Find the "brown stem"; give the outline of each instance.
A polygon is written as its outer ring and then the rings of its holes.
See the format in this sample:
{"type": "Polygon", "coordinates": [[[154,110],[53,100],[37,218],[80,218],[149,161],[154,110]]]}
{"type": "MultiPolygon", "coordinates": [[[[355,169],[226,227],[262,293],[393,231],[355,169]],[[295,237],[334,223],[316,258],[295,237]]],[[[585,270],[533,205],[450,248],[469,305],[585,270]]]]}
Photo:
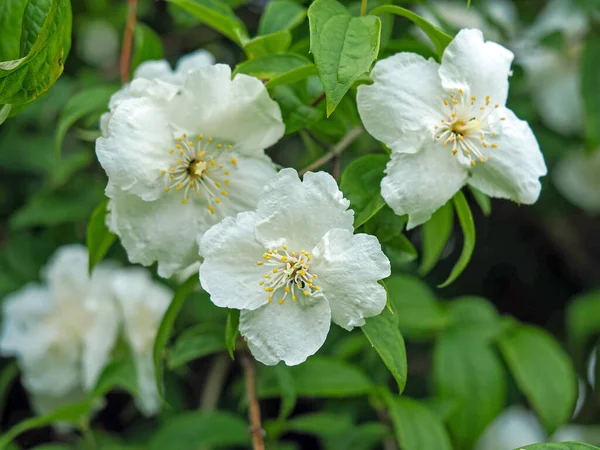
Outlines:
{"type": "Polygon", "coordinates": [[[317,106],[326,96],[325,92],[324,92],[312,102],[310,106],[313,107],[317,106]]]}
{"type": "Polygon", "coordinates": [[[120,69],[121,79],[123,83],[128,82],[130,78],[130,70],[131,52],[133,37],[133,35],[136,19],[137,0],[128,0],[128,14],[126,26],[124,34],[120,63],[120,69]]]}
{"type": "Polygon", "coordinates": [[[351,129],[327,154],[326,154],[300,171],[298,175],[302,175],[305,173],[316,169],[320,167],[339,155],[357,139],[364,131],[364,129],[360,127],[351,129]]]}
{"type": "Polygon", "coordinates": [[[261,414],[256,392],[256,374],[254,360],[250,354],[244,351],[240,353],[240,358],[246,381],[246,386],[249,409],[250,431],[252,438],[254,450],[264,450],[263,432],[261,422],[261,414]]]}

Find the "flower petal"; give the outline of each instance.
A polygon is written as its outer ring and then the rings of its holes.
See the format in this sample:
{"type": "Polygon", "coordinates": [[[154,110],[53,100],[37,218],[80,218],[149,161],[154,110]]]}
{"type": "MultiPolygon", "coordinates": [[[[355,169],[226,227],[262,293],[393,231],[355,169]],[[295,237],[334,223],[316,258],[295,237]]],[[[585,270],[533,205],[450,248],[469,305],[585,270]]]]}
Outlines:
{"type": "Polygon", "coordinates": [[[532,204],[538,199],[541,189],[539,178],[547,173],[545,162],[536,139],[528,123],[517,118],[511,110],[504,108],[498,111],[505,119],[502,123],[502,130],[496,139],[498,148],[487,152],[490,161],[479,164],[471,170],[472,175],[468,183],[491,197],[511,199],[519,203],[532,204]]]}
{"type": "Polygon", "coordinates": [[[427,221],[437,209],[444,205],[467,182],[468,170],[446,148],[431,140],[418,153],[410,154],[392,153],[391,159],[386,166],[386,175],[381,182],[381,193],[387,204],[399,215],[408,214],[409,218],[407,229],[413,228],[427,221]]]}
{"type": "Polygon", "coordinates": [[[149,417],[154,415],[160,410],[161,404],[161,400],[156,383],[155,369],[152,351],[135,355],[135,363],[137,379],[138,394],[135,399],[135,403],[144,416],[149,417]]]}
{"type": "Polygon", "coordinates": [[[306,303],[302,305],[298,302],[286,301],[282,304],[276,302],[270,303],[252,311],[241,310],[239,330],[242,336],[246,339],[249,349],[257,360],[267,365],[274,365],[281,361],[288,365],[296,365],[303,362],[323,345],[330,327],[331,313],[327,300],[324,296],[318,295],[314,302],[306,303]]]}
{"type": "Polygon", "coordinates": [[[513,406],[508,408],[504,411],[487,427],[482,436],[475,446],[475,450],[494,450],[517,449],[530,444],[542,442],[546,439],[546,434],[535,415],[521,406],[513,406]]]}
{"type": "Polygon", "coordinates": [[[444,51],[439,73],[444,89],[456,91],[463,89],[468,97],[473,96],[480,98],[490,97],[492,103],[505,104],[508,94],[510,67],[514,56],[512,52],[498,44],[490,41],[484,42],[481,31],[474,29],[464,29],[459,32],[444,51]]]}
{"type": "Polygon", "coordinates": [[[184,74],[192,70],[211,65],[215,64],[215,57],[211,53],[203,49],[195,51],[181,57],[177,63],[175,71],[178,74],[184,74]]]}
{"type": "Polygon", "coordinates": [[[257,207],[257,213],[263,220],[257,224],[256,235],[269,248],[275,247],[285,242],[296,251],[314,247],[331,228],[340,228],[353,231],[353,211],[349,209],[349,201],[344,198],[334,178],[330,175],[324,172],[313,173],[309,172],[304,175],[304,180],[301,182],[295,169],[283,169],[272,182],[267,185],[257,207]]]}
{"type": "Polygon", "coordinates": [[[80,302],[84,299],[88,292],[89,288],[90,278],[88,272],[88,250],[84,246],[76,244],[71,244],[59,248],[52,256],[50,260],[42,271],[42,275],[52,293],[53,299],[74,304],[79,307],[80,302]]]}
{"type": "Polygon", "coordinates": [[[438,73],[439,65],[431,59],[427,60],[418,55],[410,53],[399,53],[376,63],[371,75],[373,85],[362,85],[358,88],[357,101],[358,109],[362,122],[369,133],[395,151],[400,152],[415,153],[425,133],[429,136],[431,127],[446,115],[442,109],[445,93],[442,89],[438,73]]]}
{"type": "Polygon", "coordinates": [[[200,279],[202,287],[210,294],[212,301],[216,306],[240,309],[255,309],[268,302],[268,294],[259,283],[264,277],[265,269],[257,264],[266,250],[255,238],[255,227],[258,216],[253,212],[239,213],[236,218],[228,217],[207,231],[200,240],[200,255],[205,259],[200,268],[200,279]]]}
{"type": "Polygon", "coordinates": [[[377,282],[391,275],[390,262],[381,249],[381,245],[376,237],[365,234],[353,235],[350,231],[339,229],[333,229],[327,233],[319,244],[312,252],[311,272],[319,276],[315,281],[327,297],[331,308],[332,320],[340,326],[349,331],[356,326],[362,326],[365,322],[365,318],[378,315],[386,305],[387,295],[384,287],[377,282]]]}
{"type": "Polygon", "coordinates": [[[600,214],[600,151],[596,150],[591,155],[587,155],[582,151],[570,153],[559,162],[553,172],[553,179],[559,191],[567,200],[591,214],[600,214]]]}
{"type": "Polygon", "coordinates": [[[136,69],[134,73],[133,79],[141,78],[150,79],[162,79],[168,81],[173,74],[170,64],[164,59],[162,60],[151,60],[142,62],[136,69]]]}

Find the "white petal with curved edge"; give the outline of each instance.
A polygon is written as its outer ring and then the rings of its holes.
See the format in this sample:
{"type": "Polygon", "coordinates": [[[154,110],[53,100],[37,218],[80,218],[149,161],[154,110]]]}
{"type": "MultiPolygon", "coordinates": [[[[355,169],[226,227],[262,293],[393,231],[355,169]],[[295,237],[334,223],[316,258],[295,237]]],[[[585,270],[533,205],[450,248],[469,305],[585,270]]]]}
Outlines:
{"type": "Polygon", "coordinates": [[[375,236],[364,234],[353,235],[349,230],[333,229],[327,233],[319,244],[312,252],[311,272],[318,275],[315,284],[319,286],[329,301],[333,322],[349,331],[354,327],[363,325],[366,318],[380,314],[386,304],[387,296],[385,288],[377,282],[391,274],[390,262],[381,249],[381,245],[375,236]]]}
{"type": "Polygon", "coordinates": [[[314,247],[331,228],[340,228],[353,231],[353,211],[349,209],[349,201],[343,197],[334,178],[326,172],[306,173],[302,182],[294,169],[283,169],[272,182],[267,185],[257,207],[257,212],[262,220],[257,224],[256,235],[268,248],[275,247],[285,242],[290,246],[290,251],[297,251],[314,247]]]}
{"type": "Polygon", "coordinates": [[[445,89],[456,91],[462,89],[468,97],[474,96],[483,99],[488,95],[492,104],[505,105],[509,87],[508,78],[510,74],[510,67],[514,57],[513,53],[500,45],[490,41],[484,42],[481,31],[473,29],[464,29],[459,32],[444,51],[439,72],[442,84],[445,89]]]}
{"type": "Polygon", "coordinates": [[[600,151],[596,150],[591,155],[587,155],[582,151],[575,151],[573,150],[560,161],[555,168],[553,174],[553,180],[561,194],[570,202],[591,214],[600,214],[600,151]]]}
{"type": "Polygon", "coordinates": [[[418,55],[410,53],[399,53],[376,63],[371,75],[373,85],[359,85],[357,97],[358,112],[367,131],[377,139],[383,142],[394,151],[411,153],[416,152],[424,134],[431,134],[431,127],[447,115],[443,110],[445,93],[442,88],[438,73],[439,65],[431,59],[427,60],[418,55]]]}
{"type": "Polygon", "coordinates": [[[517,118],[511,110],[504,108],[498,112],[506,119],[502,123],[502,130],[496,139],[498,147],[488,152],[489,161],[477,165],[471,171],[472,175],[468,183],[491,197],[506,198],[524,204],[532,204],[538,199],[541,189],[539,178],[547,173],[545,162],[536,139],[528,123],[517,118]]]}
{"type": "Polygon", "coordinates": [[[169,81],[173,74],[173,72],[170,65],[167,60],[151,60],[142,62],[136,69],[134,73],[133,79],[141,78],[150,79],[162,79],[166,81],[169,81]]]}
{"type": "Polygon", "coordinates": [[[156,200],[164,189],[163,175],[160,170],[168,169],[173,162],[169,150],[174,144],[172,130],[165,110],[154,101],[148,98],[132,98],[121,103],[114,112],[108,124],[108,137],[100,137],[96,142],[96,153],[100,163],[107,173],[110,183],[132,194],[138,195],[145,200],[156,200]]]}
{"type": "Polygon", "coordinates": [[[205,233],[200,240],[200,255],[205,259],[200,268],[200,281],[203,288],[210,294],[211,300],[216,306],[240,309],[255,309],[266,303],[269,295],[259,283],[263,280],[267,270],[257,264],[266,250],[255,238],[255,227],[258,216],[253,212],[242,212],[235,218],[229,216],[205,233]]]}
{"type": "Polygon", "coordinates": [[[211,65],[215,64],[215,57],[211,53],[206,50],[201,49],[182,56],[178,61],[176,67],[175,72],[179,74],[184,74],[192,70],[211,65]]]}
{"type": "Polygon", "coordinates": [[[570,0],[550,0],[536,17],[534,23],[527,29],[523,33],[526,38],[532,39],[538,41],[559,30],[569,36],[584,35],[589,27],[589,21],[585,10],[570,0]]]}
{"type": "Polygon", "coordinates": [[[161,404],[160,394],[157,389],[154,364],[152,351],[134,355],[137,378],[138,394],[135,398],[135,403],[144,416],[149,417],[154,415],[160,410],[161,404]]]}
{"type": "Polygon", "coordinates": [[[476,444],[474,450],[495,450],[518,449],[527,445],[542,442],[546,439],[546,435],[539,421],[533,413],[520,406],[512,406],[503,411],[485,430],[482,436],[476,444]]]}
{"type": "Polygon", "coordinates": [[[242,336],[246,339],[250,351],[257,360],[267,365],[274,365],[281,361],[290,366],[302,363],[310,356],[316,353],[323,344],[325,340],[330,327],[331,313],[327,299],[321,295],[312,302],[301,306],[299,302],[285,301],[282,305],[277,302],[269,303],[253,311],[241,310],[239,330],[242,336]]]}
{"type": "Polygon", "coordinates": [[[447,148],[432,140],[417,153],[413,154],[392,153],[391,159],[387,165],[384,177],[381,184],[381,193],[387,204],[399,215],[409,214],[407,229],[413,228],[427,221],[437,209],[441,207],[456,194],[467,181],[468,171],[451,153],[447,148]]]}
{"type": "Polygon", "coordinates": [[[89,258],[87,248],[78,244],[71,244],[59,248],[52,256],[50,260],[42,271],[42,276],[52,293],[54,301],[66,306],[68,305],[79,307],[81,302],[88,292],[89,288],[90,278],[88,272],[88,262],[89,258]]]}

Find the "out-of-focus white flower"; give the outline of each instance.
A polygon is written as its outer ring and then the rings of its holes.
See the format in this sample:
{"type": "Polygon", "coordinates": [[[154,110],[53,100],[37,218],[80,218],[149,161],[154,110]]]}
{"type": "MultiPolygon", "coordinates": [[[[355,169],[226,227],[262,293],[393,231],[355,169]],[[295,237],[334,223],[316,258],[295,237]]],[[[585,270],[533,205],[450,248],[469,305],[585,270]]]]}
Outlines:
{"type": "Polygon", "coordinates": [[[160,397],[156,387],[154,363],[152,353],[154,341],[163,316],[169,305],[172,297],[172,292],[160,284],[153,281],[147,270],[136,268],[123,269],[115,273],[112,283],[114,294],[122,313],[124,332],[135,359],[139,394],[136,401],[140,410],[146,415],[152,415],[158,411],[160,406],[160,397]]]}
{"type": "Polygon", "coordinates": [[[117,31],[113,25],[104,20],[97,19],[85,23],[81,28],[77,42],[78,56],[91,65],[98,67],[109,67],[116,63],[118,58],[119,40],[117,31]]]}
{"type": "Polygon", "coordinates": [[[0,337],[0,350],[3,355],[15,355],[22,370],[23,384],[33,397],[33,404],[42,414],[63,404],[67,398],[71,400],[94,387],[99,375],[109,360],[118,332],[118,312],[107,287],[110,280],[110,267],[99,264],[92,276],[88,276],[88,256],[85,248],[77,244],[59,249],[49,263],[44,273],[44,285],[30,284],[7,298],[3,304],[4,321],[0,337]]]}
{"type": "Polygon", "coordinates": [[[157,261],[160,276],[167,277],[199,260],[196,238],[225,217],[254,208],[264,185],[275,175],[274,165],[263,150],[283,137],[284,128],[279,107],[269,96],[265,86],[257,79],[240,73],[231,80],[231,69],[225,65],[213,65],[186,72],[181,87],[158,80],[137,79],[132,82],[131,89],[138,96],[121,101],[114,110],[104,137],[97,139],[96,153],[109,178],[106,193],[109,199],[108,227],[120,237],[131,261],[147,265],[157,261]]]}
{"type": "Polygon", "coordinates": [[[553,173],[554,182],[560,192],[568,201],[584,210],[591,215],[600,215],[600,148],[589,155],[582,151],[572,152],[568,153],[558,164],[553,173]]]}
{"type": "Polygon", "coordinates": [[[272,365],[282,360],[289,365],[299,364],[319,349],[325,340],[331,321],[348,330],[365,323],[365,318],[379,314],[386,304],[386,292],[377,281],[390,275],[390,264],[375,236],[353,233],[353,214],[333,178],[324,172],[305,174],[302,182],[294,169],[284,169],[266,186],[255,212],[246,212],[227,218],[204,234],[200,243],[200,253],[205,259],[200,269],[201,284],[217,306],[240,309],[240,331],[255,358],[265,364],[272,365]]]}
{"type": "Polygon", "coordinates": [[[459,190],[468,183],[491,197],[511,199],[520,203],[531,204],[537,200],[541,189],[539,178],[546,174],[546,167],[536,139],[527,122],[521,120],[505,106],[509,85],[508,80],[513,54],[503,47],[492,42],[485,42],[479,30],[461,30],[447,47],[443,55],[441,64],[410,53],[401,53],[377,62],[371,74],[374,84],[359,86],[357,99],[360,116],[368,132],[391,148],[392,156],[382,183],[382,196],[397,214],[409,216],[408,229],[426,221],[459,190]]]}

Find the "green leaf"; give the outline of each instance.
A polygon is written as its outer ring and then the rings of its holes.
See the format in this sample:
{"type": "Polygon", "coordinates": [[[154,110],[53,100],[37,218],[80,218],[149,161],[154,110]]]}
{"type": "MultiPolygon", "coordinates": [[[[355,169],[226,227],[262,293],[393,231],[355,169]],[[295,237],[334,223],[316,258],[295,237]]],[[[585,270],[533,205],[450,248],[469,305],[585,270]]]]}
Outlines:
{"type": "Polygon", "coordinates": [[[113,86],[95,86],[79,92],[69,99],[65,105],[58,120],[55,137],[55,154],[60,157],[63,140],[66,134],[67,130],[79,120],[85,117],[102,112],[107,110],[110,98],[119,87],[113,86]]]}
{"type": "Polygon", "coordinates": [[[279,54],[274,54],[242,62],[236,66],[233,75],[241,73],[252,75],[262,80],[271,80],[296,68],[304,67],[310,63],[306,58],[290,53],[283,53],[279,54]]]}
{"type": "Polygon", "coordinates": [[[6,61],[15,60],[20,57],[20,42],[22,31],[22,21],[24,13],[28,0],[3,0],[0,4],[0,30],[2,30],[2,39],[0,39],[0,61],[6,61]]]}
{"type": "Polygon", "coordinates": [[[102,372],[97,382],[92,395],[93,398],[101,398],[114,388],[120,388],[133,395],[137,395],[138,391],[138,382],[136,368],[131,355],[127,356],[111,362],[102,372]]]}
{"type": "Polygon", "coordinates": [[[277,380],[281,389],[281,403],[279,415],[279,420],[285,420],[293,411],[296,404],[297,396],[293,378],[287,365],[279,364],[274,367],[277,380]]]}
{"type": "Polygon", "coordinates": [[[212,412],[187,412],[168,418],[151,437],[146,448],[150,450],[163,450],[167,449],[186,450],[196,450],[201,446],[242,446],[249,449],[250,442],[247,422],[236,415],[226,412],[214,411],[212,412]]]}
{"type": "Polygon", "coordinates": [[[288,50],[292,41],[291,33],[287,30],[282,30],[271,34],[258,36],[246,42],[243,47],[247,57],[251,59],[264,57],[273,54],[282,53],[288,50]]]}
{"type": "Polygon", "coordinates": [[[134,73],[136,68],[144,61],[153,60],[159,60],[163,58],[164,54],[163,46],[159,36],[148,26],[142,23],[137,22],[134,31],[134,45],[133,56],[131,62],[131,73],[134,73]]]}
{"type": "Polygon", "coordinates": [[[348,431],[353,425],[349,416],[342,414],[336,414],[328,412],[317,412],[315,413],[310,413],[297,416],[287,421],[286,426],[286,430],[314,435],[323,437],[334,436],[348,431]]]}
{"type": "Polygon", "coordinates": [[[304,80],[312,76],[317,74],[316,66],[311,63],[290,70],[284,73],[273,78],[264,85],[269,89],[273,88],[277,86],[291,84],[300,81],[304,80]]]}
{"type": "Polygon", "coordinates": [[[193,275],[185,282],[179,286],[168,308],[163,317],[155,339],[153,350],[153,356],[156,380],[158,391],[162,397],[163,394],[163,372],[162,361],[165,354],[165,349],[172,332],[175,320],[185,301],[198,284],[198,280],[197,275],[193,275]]]}
{"type": "Polygon", "coordinates": [[[597,76],[600,71],[600,36],[596,33],[589,36],[585,42],[583,53],[581,71],[581,89],[584,106],[585,119],[586,147],[591,152],[596,150],[600,144],[600,129],[597,124],[600,123],[600,77],[597,76]]]}
{"type": "Polygon", "coordinates": [[[350,208],[355,211],[354,224],[355,229],[359,227],[366,222],[378,212],[386,204],[380,194],[380,184],[383,177],[385,168],[389,158],[385,155],[366,155],[352,161],[343,172],[341,180],[340,187],[345,196],[350,202],[350,208]]]}
{"type": "Polygon", "coordinates": [[[485,194],[472,186],[468,186],[475,200],[486,217],[491,215],[491,201],[490,197],[485,194]]]}
{"type": "Polygon", "coordinates": [[[375,349],[390,372],[396,381],[400,394],[402,393],[406,384],[407,374],[407,368],[406,351],[403,337],[400,331],[397,316],[386,307],[380,315],[373,317],[367,318],[361,329],[371,344],[375,349]]]}
{"type": "Polygon", "coordinates": [[[600,450],[600,448],[589,444],[577,442],[562,442],[560,443],[541,443],[529,445],[513,450],[600,450]]]}
{"type": "Polygon", "coordinates": [[[436,416],[425,406],[419,402],[407,397],[394,397],[389,393],[385,393],[384,398],[399,446],[404,450],[422,450],[426,449],[445,450],[453,450],[447,433],[440,419],[436,416]]]}
{"type": "Polygon", "coordinates": [[[286,127],[285,134],[290,134],[313,124],[322,119],[323,115],[322,111],[304,104],[296,94],[292,88],[288,86],[278,86],[274,91],[272,97],[279,105],[281,109],[283,121],[286,127]]]}
{"type": "Polygon", "coordinates": [[[422,259],[418,272],[420,276],[424,276],[430,272],[438,261],[452,233],[454,216],[452,203],[448,202],[434,213],[431,219],[422,226],[423,238],[422,259]]]}
{"type": "Polygon", "coordinates": [[[239,335],[239,321],[240,311],[236,309],[230,309],[227,318],[225,334],[225,344],[231,359],[234,359],[234,353],[237,339],[239,335]]]}
{"type": "Polygon", "coordinates": [[[106,223],[106,219],[108,199],[106,199],[96,207],[88,223],[87,232],[87,246],[89,254],[89,273],[91,274],[96,264],[102,260],[116,239],[116,235],[108,230],[106,223]]]}
{"type": "Polygon", "coordinates": [[[315,0],[308,10],[310,29],[310,49],[313,54],[316,66],[327,97],[327,116],[331,115],[343,97],[361,75],[370,72],[371,67],[378,54],[381,26],[381,22],[379,18],[373,16],[361,17],[352,17],[345,7],[335,0],[315,0]]]}
{"type": "Polygon", "coordinates": [[[22,27],[31,24],[29,28],[23,30],[21,37],[21,49],[28,50],[26,54],[21,53],[20,58],[0,62],[0,104],[13,104],[28,103],[47,91],[63,71],[64,63],[70,49],[71,41],[71,6],[69,0],[33,0],[28,5],[23,16],[22,27]],[[43,24],[40,29],[32,24],[43,24]],[[35,38],[29,31],[35,32],[35,38]],[[52,2],[46,10],[49,1],[52,2]]]}
{"type": "Polygon", "coordinates": [[[283,30],[292,30],[304,22],[307,14],[306,9],[294,1],[290,0],[273,0],[268,3],[260,20],[258,30],[258,35],[265,35],[277,32],[283,30]]]}
{"type": "Polygon", "coordinates": [[[487,300],[483,298],[475,296],[464,296],[456,299],[449,304],[448,311],[452,324],[452,328],[461,330],[464,332],[468,331],[473,333],[479,341],[484,340],[490,340],[503,330],[503,322],[492,304],[487,300]]]}
{"type": "Polygon", "coordinates": [[[384,251],[392,263],[392,265],[397,264],[406,264],[418,258],[418,253],[413,244],[404,234],[400,233],[392,238],[381,243],[384,251]]]}
{"type": "Polygon", "coordinates": [[[209,326],[206,324],[201,324],[184,331],[175,341],[168,354],[167,361],[167,365],[170,370],[182,366],[191,361],[204,356],[221,351],[226,349],[225,341],[223,337],[222,331],[219,327],[209,326]]]}
{"type": "Polygon", "coordinates": [[[506,393],[506,377],[502,362],[489,342],[472,338],[473,334],[457,329],[445,331],[436,344],[434,352],[433,373],[437,395],[442,399],[456,400],[457,406],[449,417],[448,424],[458,448],[470,448],[486,427],[504,408],[506,393]]]}
{"type": "Polygon", "coordinates": [[[546,331],[530,326],[517,325],[511,328],[498,338],[498,344],[502,354],[520,389],[525,395],[537,413],[548,434],[552,434],[559,426],[567,422],[571,418],[577,395],[577,383],[574,370],[568,356],[555,340],[546,331]]]}
{"type": "Polygon", "coordinates": [[[227,4],[220,0],[166,0],[169,2],[181,7],[193,15],[202,22],[230,39],[242,47],[248,39],[248,33],[246,28],[242,21],[234,14],[232,10],[227,4]]]}
{"type": "Polygon", "coordinates": [[[445,49],[452,40],[452,37],[430,23],[422,17],[407,9],[398,6],[390,5],[383,5],[374,9],[370,14],[374,15],[382,13],[389,13],[398,15],[409,19],[425,32],[434,45],[439,56],[441,57],[445,49]]]}
{"type": "Polygon", "coordinates": [[[6,105],[1,105],[0,110],[0,126],[9,116],[10,112],[12,108],[12,105],[8,104],[6,105]]]}
{"type": "Polygon", "coordinates": [[[439,285],[440,288],[448,286],[457,279],[459,275],[463,272],[471,258],[475,245],[475,226],[470,208],[463,193],[459,191],[453,198],[454,205],[464,236],[463,249],[459,258],[446,281],[439,285]]]}
{"type": "Polygon", "coordinates": [[[587,361],[589,349],[587,345],[594,336],[600,333],[600,290],[596,290],[574,298],[569,304],[567,310],[566,322],[569,341],[569,346],[572,353],[575,363],[582,373],[585,373],[587,369],[587,361]]]}
{"type": "Polygon", "coordinates": [[[12,362],[3,367],[0,373],[0,414],[3,412],[6,400],[10,391],[10,389],[17,376],[19,375],[19,368],[16,362],[12,362]]]}

